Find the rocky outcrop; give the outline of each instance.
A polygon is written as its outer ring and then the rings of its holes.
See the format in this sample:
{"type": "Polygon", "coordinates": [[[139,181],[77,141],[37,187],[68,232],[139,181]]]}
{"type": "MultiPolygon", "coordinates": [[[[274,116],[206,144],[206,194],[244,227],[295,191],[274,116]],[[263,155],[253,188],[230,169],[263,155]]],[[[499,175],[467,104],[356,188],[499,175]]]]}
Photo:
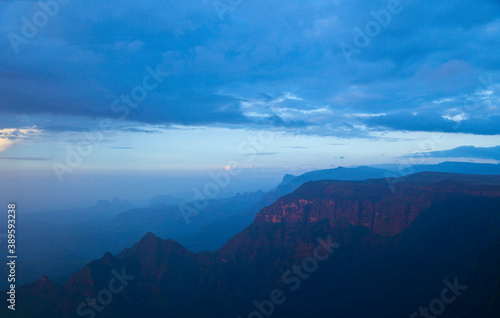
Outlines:
{"type": "Polygon", "coordinates": [[[307,183],[293,193],[282,198],[270,206],[262,209],[255,219],[255,223],[283,223],[287,224],[300,223],[314,223],[327,219],[332,227],[348,224],[365,227],[379,234],[386,236],[394,236],[399,234],[407,228],[419,215],[423,211],[433,204],[457,196],[467,195],[496,197],[500,196],[500,187],[493,185],[476,185],[451,179],[432,183],[414,184],[408,181],[397,183],[392,189],[385,183],[380,180],[357,182],[321,181],[307,183]]]}

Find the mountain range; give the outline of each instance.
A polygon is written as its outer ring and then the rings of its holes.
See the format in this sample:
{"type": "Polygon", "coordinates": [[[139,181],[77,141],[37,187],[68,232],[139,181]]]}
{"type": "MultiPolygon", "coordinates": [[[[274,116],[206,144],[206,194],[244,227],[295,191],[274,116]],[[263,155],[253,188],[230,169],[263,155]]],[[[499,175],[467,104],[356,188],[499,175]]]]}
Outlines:
{"type": "MultiPolygon", "coordinates": [[[[241,194],[228,198],[210,200],[206,207],[190,217],[188,224],[180,211],[179,205],[182,201],[168,195],[158,196],[147,202],[147,207],[137,208],[133,203],[116,199],[112,201],[100,201],[93,208],[67,211],[51,211],[27,215],[23,215],[23,221],[18,226],[23,234],[18,241],[20,256],[23,260],[18,269],[23,274],[19,278],[21,284],[26,284],[36,281],[42,274],[46,274],[59,283],[66,281],[69,275],[90,261],[109,251],[115,254],[137,241],[147,232],[151,231],[162,237],[174,239],[192,251],[213,251],[221,247],[230,239],[251,224],[258,212],[263,208],[274,203],[279,198],[293,192],[305,182],[325,179],[332,180],[360,180],[385,178],[389,185],[402,176],[415,171],[432,171],[460,173],[474,171],[480,174],[500,174],[500,165],[453,162],[447,162],[436,165],[424,165],[408,167],[395,166],[373,167],[338,168],[314,171],[297,176],[285,175],[281,183],[274,189],[265,193],[260,191],[241,194]]],[[[0,266],[0,275],[7,275],[7,268],[0,266]]],[[[8,288],[8,282],[1,281],[0,288],[8,288]]],[[[193,202],[185,202],[186,207],[194,207],[193,202]]]]}
{"type": "MultiPolygon", "coordinates": [[[[488,176],[424,172],[401,177],[390,188],[385,178],[356,181],[325,180],[309,181],[260,210],[250,225],[215,251],[194,253],[172,239],[162,239],[150,231],[137,243],[115,255],[107,252],[99,259],[84,266],[60,284],[45,276],[37,282],[18,289],[19,317],[268,317],[416,317],[427,315],[445,317],[499,317],[500,310],[500,176],[488,176]]],[[[283,188],[295,178],[285,177],[283,188]]],[[[0,313],[7,316],[5,300],[0,313]]]]}

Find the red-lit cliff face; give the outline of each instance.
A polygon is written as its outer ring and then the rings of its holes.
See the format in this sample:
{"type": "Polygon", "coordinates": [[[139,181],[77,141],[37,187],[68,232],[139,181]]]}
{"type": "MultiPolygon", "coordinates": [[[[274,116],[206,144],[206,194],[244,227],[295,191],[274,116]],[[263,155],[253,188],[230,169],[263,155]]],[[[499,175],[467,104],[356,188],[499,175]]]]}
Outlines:
{"type": "Polygon", "coordinates": [[[419,215],[423,211],[433,204],[455,196],[466,195],[496,197],[500,196],[500,190],[499,186],[466,184],[455,180],[446,180],[428,184],[399,183],[392,189],[385,183],[380,180],[375,180],[370,182],[347,182],[323,181],[307,183],[293,193],[280,199],[272,205],[261,210],[255,219],[255,224],[270,223],[283,223],[288,225],[298,223],[315,223],[325,219],[329,221],[331,227],[335,227],[348,224],[368,228],[378,234],[385,236],[391,236],[398,235],[412,223],[419,215]]]}
{"type": "Polygon", "coordinates": [[[256,217],[252,225],[231,239],[219,250],[223,258],[239,264],[252,263],[263,261],[260,257],[280,250],[287,254],[287,258],[300,259],[308,255],[315,246],[315,238],[303,233],[311,233],[323,237],[333,234],[338,243],[352,244],[354,240],[358,240],[355,244],[368,247],[383,243],[380,236],[387,238],[399,235],[415,221],[423,211],[438,203],[454,197],[466,196],[500,197],[500,178],[489,179],[482,177],[427,173],[420,173],[400,180],[392,188],[384,179],[361,181],[315,181],[306,183],[291,194],[281,198],[271,205],[262,209],[256,217]],[[369,229],[360,237],[355,234],[353,226],[369,229]]]}

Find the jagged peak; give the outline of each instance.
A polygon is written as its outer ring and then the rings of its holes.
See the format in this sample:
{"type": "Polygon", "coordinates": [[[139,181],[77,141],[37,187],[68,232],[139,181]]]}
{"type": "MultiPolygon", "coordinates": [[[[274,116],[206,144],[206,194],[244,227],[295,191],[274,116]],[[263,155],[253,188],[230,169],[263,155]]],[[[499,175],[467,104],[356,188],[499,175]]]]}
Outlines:
{"type": "Polygon", "coordinates": [[[49,276],[43,275],[42,276],[39,281],[42,282],[48,282],[52,281],[47,277],[49,276]]]}
{"type": "Polygon", "coordinates": [[[159,239],[155,234],[151,232],[147,232],[143,238],[140,240],[146,240],[159,239]]]}
{"type": "Polygon", "coordinates": [[[42,275],[39,281],[35,283],[36,285],[36,283],[44,285],[59,285],[57,284],[47,276],[45,274],[43,275],[42,275]]]}
{"type": "Polygon", "coordinates": [[[157,237],[154,233],[150,232],[147,232],[136,244],[136,245],[141,247],[142,248],[149,247],[151,248],[158,245],[162,240],[161,238],[157,237]]]}
{"type": "Polygon", "coordinates": [[[52,292],[61,287],[61,286],[56,283],[49,278],[48,276],[44,275],[42,275],[40,279],[37,281],[27,285],[23,287],[32,292],[34,292],[38,295],[45,295],[52,292]]]}
{"type": "Polygon", "coordinates": [[[289,174],[285,174],[285,175],[282,180],[281,183],[283,185],[288,183],[297,177],[297,176],[289,174]]]}
{"type": "Polygon", "coordinates": [[[107,253],[104,253],[101,259],[101,261],[102,261],[107,264],[108,263],[114,258],[113,254],[109,252],[105,252],[107,253]]]}
{"type": "Polygon", "coordinates": [[[158,251],[162,251],[169,254],[173,252],[182,254],[193,253],[182,245],[174,240],[170,239],[163,239],[157,236],[151,232],[148,232],[142,239],[131,247],[125,249],[117,255],[117,257],[123,259],[135,254],[135,255],[147,253],[155,253],[158,251]]]}

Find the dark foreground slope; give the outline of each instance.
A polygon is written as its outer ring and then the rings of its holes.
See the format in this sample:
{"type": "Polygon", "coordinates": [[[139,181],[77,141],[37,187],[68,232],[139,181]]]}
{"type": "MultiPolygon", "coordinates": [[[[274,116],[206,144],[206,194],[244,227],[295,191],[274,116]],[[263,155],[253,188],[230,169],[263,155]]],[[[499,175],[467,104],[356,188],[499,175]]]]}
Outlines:
{"type": "MultiPolygon", "coordinates": [[[[138,317],[268,317],[374,317],[418,317],[428,315],[443,317],[500,317],[500,179],[493,177],[422,173],[403,178],[390,189],[382,179],[356,182],[328,181],[309,182],[261,211],[250,226],[217,251],[208,253],[193,253],[171,240],[163,240],[149,232],[139,243],[115,256],[108,253],[75,273],[62,287],[45,277],[37,283],[18,289],[15,317],[138,317]]],[[[4,301],[0,314],[9,317],[4,301]]]]}

